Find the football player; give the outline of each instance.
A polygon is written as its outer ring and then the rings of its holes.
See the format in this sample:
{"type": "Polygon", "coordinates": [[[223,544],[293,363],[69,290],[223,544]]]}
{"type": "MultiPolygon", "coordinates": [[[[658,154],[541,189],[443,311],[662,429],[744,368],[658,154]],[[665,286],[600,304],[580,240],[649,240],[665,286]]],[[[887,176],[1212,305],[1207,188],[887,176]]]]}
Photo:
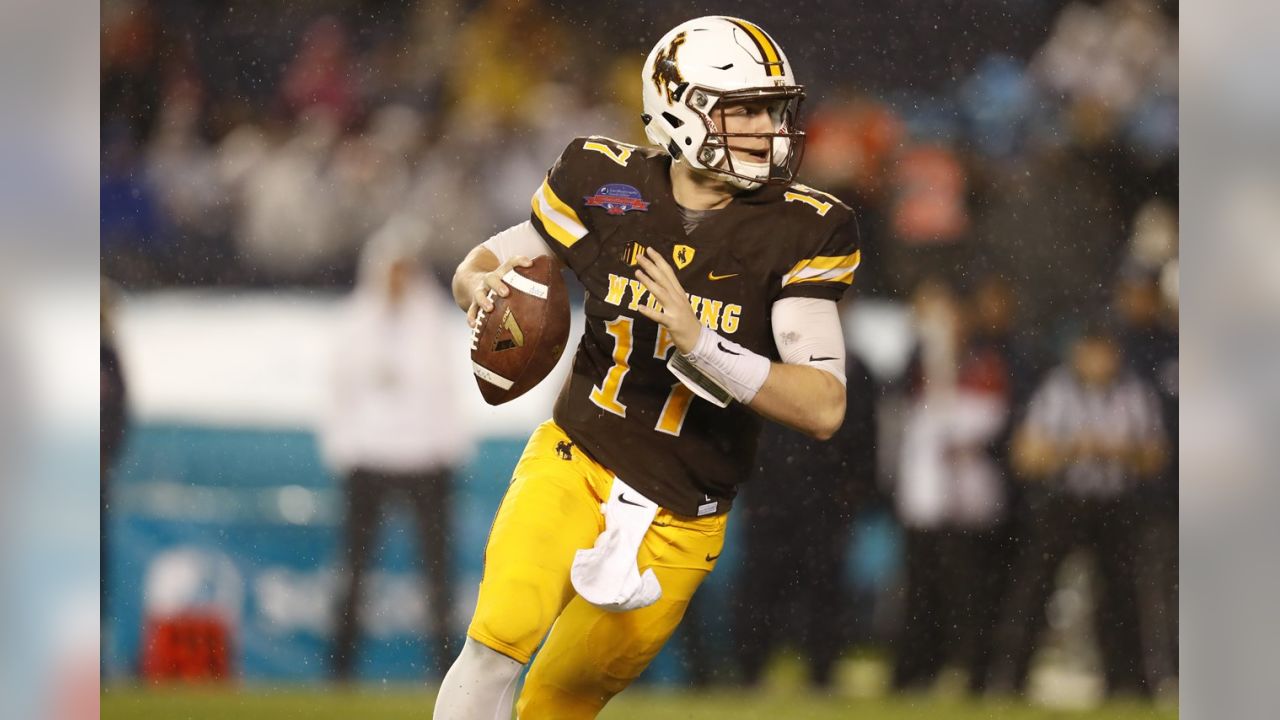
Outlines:
{"type": "Polygon", "coordinates": [[[676,628],[690,599],[722,553],[727,511],[752,462],[762,416],[825,440],[841,425],[845,409],[844,341],[835,303],[850,286],[860,259],[855,221],[848,207],[830,195],[794,182],[803,140],[796,116],[804,94],[784,53],[766,32],[746,20],[714,15],[685,22],[666,34],[650,52],[642,73],[645,128],[655,147],[639,147],[597,136],[573,139],[533,196],[531,220],[499,233],[473,250],[455,271],[453,293],[472,321],[509,290],[503,276],[532,256],[552,254],[586,286],[586,329],[553,414],[531,437],[492,525],[475,614],[462,652],[443,681],[434,716],[451,720],[508,717],[519,672],[542,642],[516,706],[520,718],[590,718],[641,673],[676,628]]]}

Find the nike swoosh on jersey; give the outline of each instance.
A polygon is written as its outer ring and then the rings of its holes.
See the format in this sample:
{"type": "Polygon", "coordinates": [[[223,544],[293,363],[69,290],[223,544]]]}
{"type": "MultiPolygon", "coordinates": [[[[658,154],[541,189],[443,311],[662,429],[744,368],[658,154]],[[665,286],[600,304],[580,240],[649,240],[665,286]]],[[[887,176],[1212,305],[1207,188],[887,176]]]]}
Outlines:
{"type": "Polygon", "coordinates": [[[625,493],[619,494],[618,500],[623,503],[639,507],[644,507],[642,504],[632,501],[626,499],[625,493]]]}
{"type": "Polygon", "coordinates": [[[713,562],[720,557],[720,553],[713,556],[709,553],[707,553],[705,558],[707,562],[713,562]]]}
{"type": "Polygon", "coordinates": [[[713,272],[708,272],[708,280],[715,281],[735,277],[739,275],[739,273],[734,273],[728,274],[718,275],[713,272]]]}
{"type": "Polygon", "coordinates": [[[722,351],[729,354],[734,355],[741,355],[741,353],[737,352],[725,347],[722,342],[717,342],[717,347],[722,351]]]}

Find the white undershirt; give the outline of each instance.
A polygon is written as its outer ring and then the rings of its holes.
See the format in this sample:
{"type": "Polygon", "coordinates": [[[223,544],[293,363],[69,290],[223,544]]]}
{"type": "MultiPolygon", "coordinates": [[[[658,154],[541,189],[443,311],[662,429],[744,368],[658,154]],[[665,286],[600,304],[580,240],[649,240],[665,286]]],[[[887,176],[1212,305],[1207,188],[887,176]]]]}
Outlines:
{"type": "MultiPolygon", "coordinates": [[[[815,298],[791,297],[776,301],[771,307],[771,318],[775,343],[783,363],[817,367],[835,376],[843,385],[846,381],[845,370],[845,344],[836,301],[815,298]]],[[[531,257],[554,254],[530,221],[526,220],[491,237],[482,244],[498,258],[500,263],[516,255],[531,257]]]]}

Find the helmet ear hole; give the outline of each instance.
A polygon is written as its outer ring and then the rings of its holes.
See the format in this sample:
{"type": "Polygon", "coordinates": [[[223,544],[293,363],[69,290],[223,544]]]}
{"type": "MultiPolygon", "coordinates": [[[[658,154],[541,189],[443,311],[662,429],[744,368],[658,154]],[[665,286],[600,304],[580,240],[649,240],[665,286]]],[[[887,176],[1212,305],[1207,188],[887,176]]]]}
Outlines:
{"type": "Polygon", "coordinates": [[[679,129],[684,123],[682,120],[669,112],[663,111],[662,116],[669,124],[674,129],[679,129]]]}
{"type": "Polygon", "coordinates": [[[688,146],[692,144],[692,138],[687,136],[686,135],[685,141],[685,145],[688,146]]]}

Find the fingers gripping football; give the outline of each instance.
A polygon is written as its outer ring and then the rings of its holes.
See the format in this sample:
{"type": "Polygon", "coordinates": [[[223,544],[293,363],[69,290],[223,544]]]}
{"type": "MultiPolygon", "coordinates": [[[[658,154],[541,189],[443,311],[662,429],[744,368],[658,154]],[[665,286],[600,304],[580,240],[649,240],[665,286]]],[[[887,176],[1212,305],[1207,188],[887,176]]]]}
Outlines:
{"type": "Polygon", "coordinates": [[[683,353],[691,352],[699,337],[701,326],[689,303],[687,295],[672,268],[657,250],[648,248],[638,261],[637,279],[644,284],[660,303],[660,310],[641,304],[638,309],[644,316],[666,327],[678,350],[683,353]]]}
{"type": "Polygon", "coordinates": [[[472,329],[471,348],[471,363],[482,397],[493,406],[518,397],[542,381],[559,360],[567,341],[569,326],[568,294],[557,263],[549,256],[540,256],[525,267],[518,264],[500,281],[505,294],[499,297],[499,289],[474,279],[475,285],[484,287],[485,299],[491,303],[488,311],[476,303],[478,319],[472,329]]]}
{"type": "Polygon", "coordinates": [[[492,311],[494,306],[493,302],[495,297],[508,297],[510,290],[502,278],[514,267],[532,267],[532,261],[527,257],[518,255],[510,258],[494,270],[481,276],[480,281],[472,292],[472,300],[468,312],[468,322],[470,326],[475,327],[478,318],[482,312],[486,313],[492,311]]]}

